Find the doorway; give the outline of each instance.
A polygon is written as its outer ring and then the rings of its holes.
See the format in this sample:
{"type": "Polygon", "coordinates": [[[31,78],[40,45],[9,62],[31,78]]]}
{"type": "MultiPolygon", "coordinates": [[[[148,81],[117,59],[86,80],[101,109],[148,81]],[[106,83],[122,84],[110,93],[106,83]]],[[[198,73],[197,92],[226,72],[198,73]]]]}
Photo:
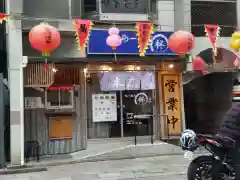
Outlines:
{"type": "Polygon", "coordinates": [[[123,120],[122,119],[123,127],[123,136],[125,137],[138,135],[139,136],[143,136],[150,135],[151,133],[153,123],[153,110],[152,95],[152,91],[150,90],[146,90],[144,91],[123,91],[122,96],[122,102],[123,112],[122,110],[123,116],[122,114],[123,120]]]}
{"type": "Polygon", "coordinates": [[[153,71],[121,71],[98,71],[92,72],[90,68],[88,70],[89,74],[87,77],[87,87],[88,109],[88,138],[113,138],[117,137],[142,136],[151,135],[153,122],[153,99],[155,91],[155,75],[153,71]],[[113,99],[110,97],[116,97],[113,99]]]}
{"type": "Polygon", "coordinates": [[[151,135],[153,123],[153,109],[152,90],[138,91],[140,90],[134,90],[130,91],[124,91],[116,92],[117,102],[117,121],[111,122],[110,127],[110,137],[128,137],[137,135],[138,136],[144,136],[151,135]]]}

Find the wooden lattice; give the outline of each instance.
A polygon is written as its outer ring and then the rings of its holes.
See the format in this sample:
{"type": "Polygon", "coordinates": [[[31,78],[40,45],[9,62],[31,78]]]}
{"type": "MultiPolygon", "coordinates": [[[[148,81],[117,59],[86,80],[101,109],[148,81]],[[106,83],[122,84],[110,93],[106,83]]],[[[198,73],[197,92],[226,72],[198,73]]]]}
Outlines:
{"type": "Polygon", "coordinates": [[[33,64],[28,64],[26,68],[24,68],[24,86],[27,87],[48,87],[51,85],[79,85],[81,82],[81,73],[83,70],[82,66],[77,64],[55,64],[49,63],[48,66],[48,70],[46,70],[46,67],[44,63],[35,63],[33,64]],[[58,70],[55,72],[52,70],[54,69],[58,70]]]}
{"type": "Polygon", "coordinates": [[[52,83],[53,85],[55,73],[51,70],[55,67],[54,64],[49,63],[48,66],[48,70],[46,70],[46,67],[44,63],[36,63],[32,64],[28,64],[26,68],[24,68],[24,86],[27,87],[49,87],[52,83]]]}

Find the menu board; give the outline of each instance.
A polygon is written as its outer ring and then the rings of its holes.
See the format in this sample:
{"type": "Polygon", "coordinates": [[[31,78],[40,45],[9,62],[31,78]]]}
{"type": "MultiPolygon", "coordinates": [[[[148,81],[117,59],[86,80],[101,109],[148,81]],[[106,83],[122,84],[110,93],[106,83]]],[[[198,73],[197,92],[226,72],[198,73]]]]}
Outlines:
{"type": "Polygon", "coordinates": [[[102,122],[117,121],[117,98],[116,94],[112,93],[110,94],[92,94],[92,112],[93,122],[102,122]]]}

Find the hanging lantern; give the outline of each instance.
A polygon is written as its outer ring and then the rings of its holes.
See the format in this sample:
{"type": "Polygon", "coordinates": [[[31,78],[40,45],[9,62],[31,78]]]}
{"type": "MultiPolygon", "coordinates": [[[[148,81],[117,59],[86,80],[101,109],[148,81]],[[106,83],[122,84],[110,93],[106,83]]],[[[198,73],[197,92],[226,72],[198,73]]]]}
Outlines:
{"type": "Polygon", "coordinates": [[[116,48],[120,46],[122,44],[122,40],[120,36],[119,37],[119,32],[120,32],[118,28],[114,27],[110,28],[108,31],[109,35],[106,40],[107,45],[111,47],[113,51],[116,51],[116,48]]]}
{"type": "Polygon", "coordinates": [[[7,20],[8,18],[8,14],[0,13],[0,24],[2,24],[2,22],[7,20]]]}
{"type": "Polygon", "coordinates": [[[239,52],[240,46],[240,32],[236,32],[232,34],[232,37],[230,41],[230,48],[232,48],[235,52],[239,52]]]}
{"type": "Polygon", "coordinates": [[[118,28],[114,27],[113,27],[108,30],[108,34],[111,36],[112,35],[119,35],[120,31],[118,28]]]}
{"type": "Polygon", "coordinates": [[[207,65],[203,59],[199,56],[198,56],[193,60],[192,65],[192,70],[195,70],[200,71],[204,74],[207,74],[208,73],[207,69],[207,65]]]}
{"type": "Polygon", "coordinates": [[[50,56],[50,52],[56,49],[60,44],[60,34],[56,29],[56,28],[46,23],[42,23],[38,25],[34,27],[33,27],[29,34],[29,40],[32,47],[37,50],[41,52],[43,56],[50,56]]]}
{"type": "Polygon", "coordinates": [[[154,28],[153,24],[149,23],[147,23],[137,22],[136,25],[137,33],[138,45],[140,56],[145,56],[146,51],[148,48],[152,40],[152,35],[154,31],[154,28]]]}
{"type": "Polygon", "coordinates": [[[111,35],[107,37],[106,41],[107,45],[111,47],[113,51],[114,50],[115,51],[117,47],[121,45],[122,43],[121,37],[118,35],[111,35]]]}
{"type": "Polygon", "coordinates": [[[171,36],[168,41],[168,46],[171,50],[175,52],[179,55],[184,55],[190,51],[194,48],[194,42],[195,38],[194,37],[190,32],[182,31],[175,31],[171,36]]]}

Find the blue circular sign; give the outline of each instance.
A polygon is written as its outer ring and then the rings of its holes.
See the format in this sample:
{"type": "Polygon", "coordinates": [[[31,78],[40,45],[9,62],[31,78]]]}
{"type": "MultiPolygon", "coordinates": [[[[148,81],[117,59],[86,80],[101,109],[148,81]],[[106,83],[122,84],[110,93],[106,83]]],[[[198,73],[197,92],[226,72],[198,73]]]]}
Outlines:
{"type": "Polygon", "coordinates": [[[153,36],[151,45],[150,46],[152,52],[162,52],[168,49],[168,41],[167,37],[162,34],[157,34],[153,36]]]}

